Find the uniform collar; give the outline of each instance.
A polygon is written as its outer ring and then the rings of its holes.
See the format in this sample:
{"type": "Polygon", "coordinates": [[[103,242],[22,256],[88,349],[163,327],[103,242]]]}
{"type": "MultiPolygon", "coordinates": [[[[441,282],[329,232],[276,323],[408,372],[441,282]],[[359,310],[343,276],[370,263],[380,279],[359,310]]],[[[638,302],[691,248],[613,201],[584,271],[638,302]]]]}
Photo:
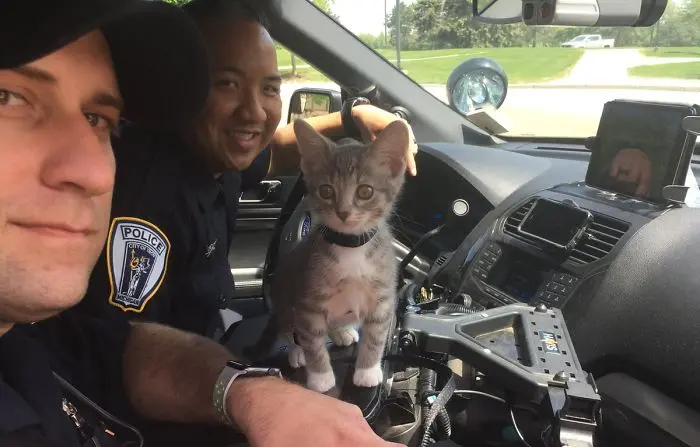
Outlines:
{"type": "Polygon", "coordinates": [[[209,208],[215,204],[222,194],[227,195],[235,194],[237,188],[236,184],[240,184],[240,173],[235,171],[225,172],[216,177],[203,158],[197,155],[197,149],[189,146],[180,140],[180,148],[185,156],[185,161],[188,166],[185,166],[186,171],[190,174],[194,183],[195,193],[202,206],[209,208]]]}
{"type": "Polygon", "coordinates": [[[373,228],[358,235],[353,234],[341,233],[331,229],[325,226],[321,226],[321,233],[326,242],[348,248],[355,248],[363,246],[371,240],[375,235],[378,229],[373,228]]]}

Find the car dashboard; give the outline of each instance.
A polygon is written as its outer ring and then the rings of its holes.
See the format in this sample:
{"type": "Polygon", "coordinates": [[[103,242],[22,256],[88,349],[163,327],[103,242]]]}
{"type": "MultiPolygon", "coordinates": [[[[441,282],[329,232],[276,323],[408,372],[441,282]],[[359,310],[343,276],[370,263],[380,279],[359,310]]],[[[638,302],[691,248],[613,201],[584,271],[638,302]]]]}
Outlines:
{"type": "MultiPolygon", "coordinates": [[[[407,181],[403,199],[397,206],[398,238],[408,235],[406,243],[415,242],[414,233],[423,234],[443,223],[450,203],[459,198],[469,202],[469,213],[458,225],[441,232],[422,254],[429,259],[436,259],[440,253],[451,252],[450,263],[443,268],[443,284],[449,294],[468,294],[475,303],[487,308],[519,302],[576,310],[576,295],[590,295],[605,272],[630,237],[647,223],[667,211],[669,207],[614,194],[587,186],[583,180],[587,166],[587,157],[580,152],[570,153],[568,159],[562,150],[559,158],[551,158],[551,148],[546,158],[513,150],[464,145],[428,144],[421,147],[418,160],[419,175],[407,181]],[[569,253],[552,250],[545,244],[519,231],[519,225],[539,197],[557,202],[568,201],[592,214],[593,220],[586,235],[569,253]]],[[[555,214],[548,217],[554,222],[559,217],[555,214]]]]}

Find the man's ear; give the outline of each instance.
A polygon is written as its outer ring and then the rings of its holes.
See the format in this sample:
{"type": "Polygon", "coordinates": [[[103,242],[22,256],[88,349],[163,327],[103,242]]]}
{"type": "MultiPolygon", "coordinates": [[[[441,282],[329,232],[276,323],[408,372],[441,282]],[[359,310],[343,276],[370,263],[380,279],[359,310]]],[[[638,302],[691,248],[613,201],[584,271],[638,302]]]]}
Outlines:
{"type": "Polygon", "coordinates": [[[293,122],[293,126],[297,142],[297,146],[301,156],[301,167],[303,171],[311,169],[313,165],[317,164],[325,160],[330,151],[328,140],[314,129],[312,126],[302,119],[298,119],[293,122]]]}
{"type": "Polygon", "coordinates": [[[380,163],[386,163],[389,165],[392,177],[396,177],[403,174],[406,168],[406,156],[409,146],[409,133],[408,126],[404,121],[398,120],[392,122],[380,132],[378,136],[372,144],[372,150],[379,159],[380,163]]]}

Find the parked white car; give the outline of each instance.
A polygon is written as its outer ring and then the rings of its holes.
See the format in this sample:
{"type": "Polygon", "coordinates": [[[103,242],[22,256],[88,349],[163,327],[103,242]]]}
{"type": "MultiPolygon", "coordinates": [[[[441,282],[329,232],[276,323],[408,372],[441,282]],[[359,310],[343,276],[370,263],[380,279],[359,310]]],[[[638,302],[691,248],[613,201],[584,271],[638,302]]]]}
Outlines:
{"type": "Polygon", "coordinates": [[[615,38],[603,39],[602,35],[598,34],[591,34],[589,35],[580,35],[568,41],[562,43],[560,47],[594,49],[598,48],[613,48],[615,44],[615,38]]]}

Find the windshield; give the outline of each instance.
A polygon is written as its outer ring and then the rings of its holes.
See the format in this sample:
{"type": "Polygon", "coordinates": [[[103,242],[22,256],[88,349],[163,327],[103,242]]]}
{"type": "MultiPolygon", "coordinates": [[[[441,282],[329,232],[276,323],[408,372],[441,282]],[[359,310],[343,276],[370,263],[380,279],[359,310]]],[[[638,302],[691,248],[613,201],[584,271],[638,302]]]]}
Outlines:
{"type": "MultiPolygon", "coordinates": [[[[496,114],[506,127],[501,137],[534,137],[583,138],[595,135],[604,104],[617,98],[700,104],[700,0],[671,0],[660,22],[652,27],[528,27],[523,24],[489,25],[473,21],[471,3],[465,0],[311,0],[317,5],[426,90],[441,100],[447,102],[446,84],[452,70],[467,59],[485,56],[500,65],[508,77],[507,96],[496,114]],[[577,46],[561,46],[573,39],[577,46]],[[585,39],[591,35],[600,35],[602,39],[585,39]]],[[[332,82],[280,47],[279,64],[287,76],[285,82],[298,84],[332,82]]]]}

